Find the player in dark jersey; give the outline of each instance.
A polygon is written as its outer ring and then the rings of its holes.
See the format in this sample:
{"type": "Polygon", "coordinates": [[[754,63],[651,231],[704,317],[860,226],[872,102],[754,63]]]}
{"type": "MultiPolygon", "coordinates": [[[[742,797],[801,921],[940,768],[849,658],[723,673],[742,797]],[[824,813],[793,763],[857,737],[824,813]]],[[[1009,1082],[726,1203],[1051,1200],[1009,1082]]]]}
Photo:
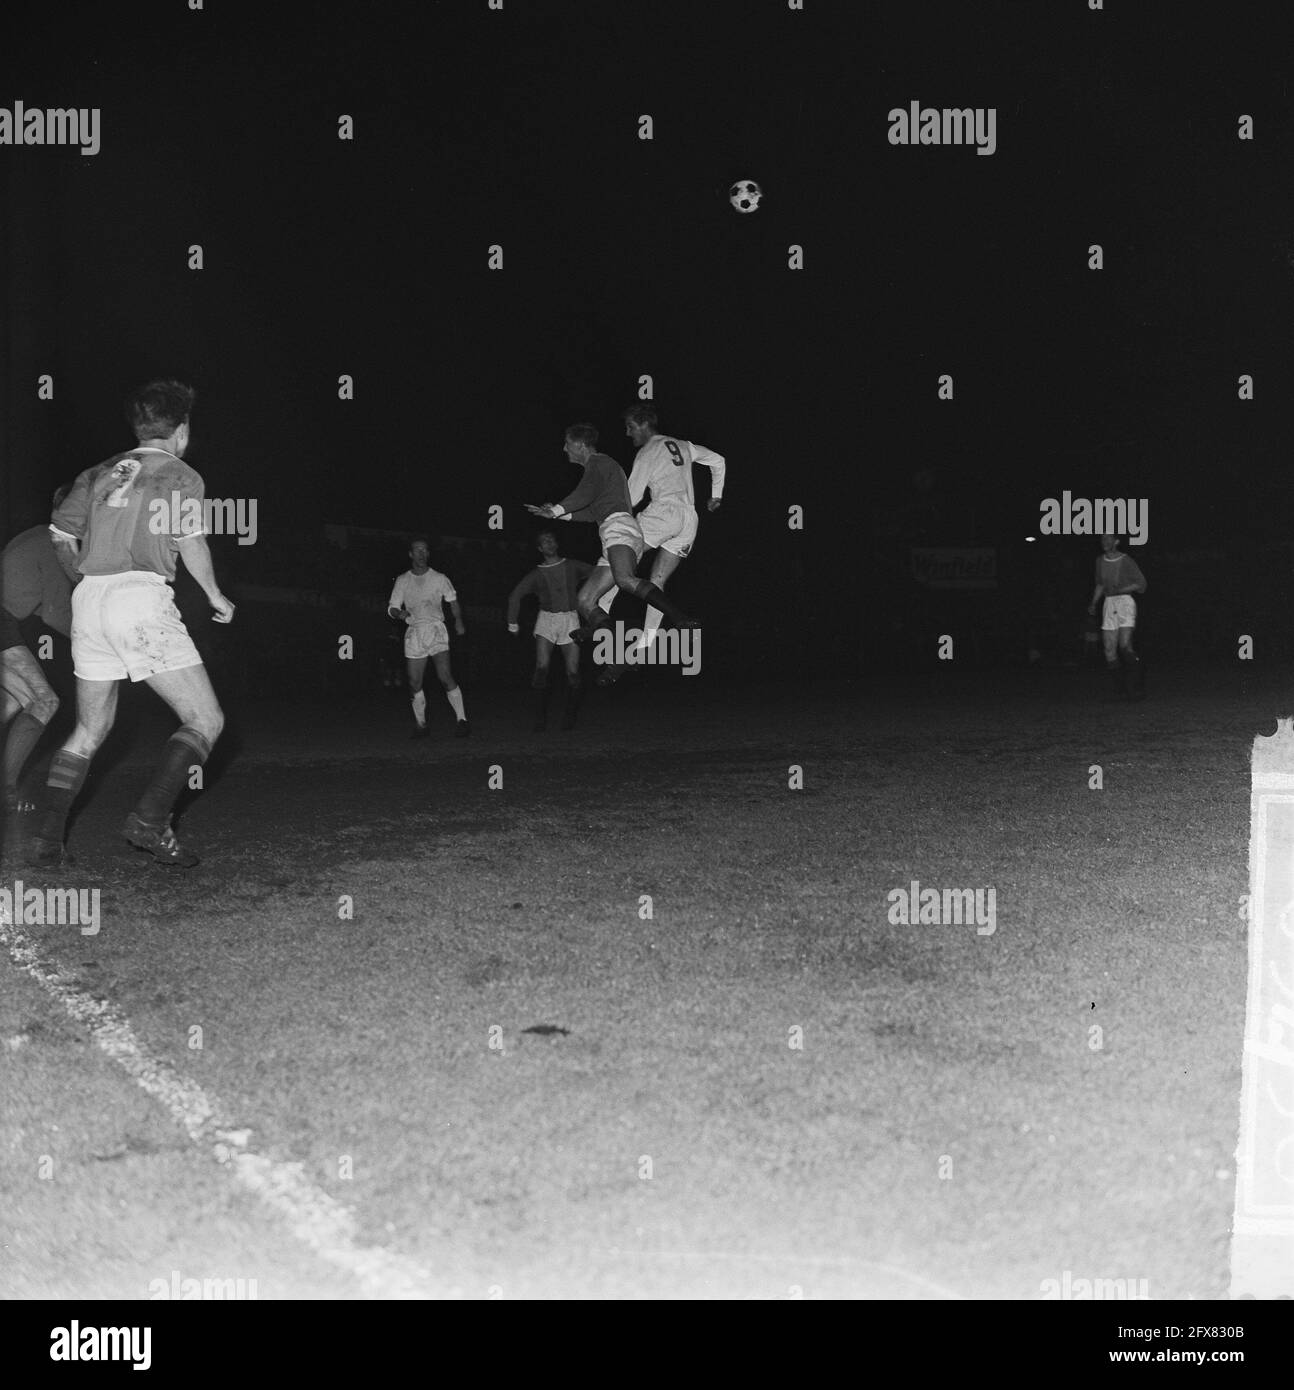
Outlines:
{"type": "Polygon", "coordinates": [[[231,622],[236,607],[219,590],[206,540],[203,478],[184,462],[194,391],[180,382],[158,381],[139,390],[127,404],[127,417],[140,444],[80,474],[49,526],[64,570],[81,576],[74,589],[72,651],[77,687],[77,723],[52,760],[31,845],[34,862],[52,866],[62,862],[67,818],[95,754],[114,725],[120,679],[146,682],[180,719],[137,806],[127,817],[122,831],[127,842],[166,866],[191,867],[199,858],[179,845],[171,827],[171,814],[195,767],[204,764],[223,727],[223,714],[201,658],[176,608],[171,588],[179,558],[206,594],[216,622],[231,622]]]}
{"type": "MultiPolygon", "coordinates": [[[[24,641],[17,621],[35,616],[66,637],[70,637],[72,584],[55,551],[47,523],[29,528],[12,539],[3,549],[0,621],[0,694],[3,722],[8,725],[3,767],[5,815],[33,809],[32,804],[20,801],[19,788],[22,770],[60,703],[37,658],[24,641]]],[[[54,494],[53,507],[58,508],[70,489],[64,486],[54,494]]]]}
{"type": "Polygon", "coordinates": [[[531,684],[535,694],[535,732],[542,732],[547,726],[547,710],[550,688],[550,662],[555,647],[562,651],[566,678],[565,706],[561,727],[568,730],[574,727],[581,682],[579,648],[569,635],[579,624],[576,595],[593,568],[584,561],[562,557],[555,531],[545,530],[537,535],[536,542],[542,562],[519,582],[509,596],[507,607],[507,630],[514,635],[520,631],[518,619],[522,599],[532,594],[538,599],[539,609],[534,629],[536,662],[531,684]]]}

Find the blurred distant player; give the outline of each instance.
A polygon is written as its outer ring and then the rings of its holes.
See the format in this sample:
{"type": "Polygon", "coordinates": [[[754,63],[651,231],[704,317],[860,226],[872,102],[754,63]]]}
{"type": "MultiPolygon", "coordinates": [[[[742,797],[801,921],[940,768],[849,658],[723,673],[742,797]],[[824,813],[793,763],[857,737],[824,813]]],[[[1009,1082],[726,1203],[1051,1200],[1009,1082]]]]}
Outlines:
{"type": "Polygon", "coordinates": [[[563,448],[569,461],[584,469],[584,477],[574,491],[560,503],[526,504],[528,511],[550,519],[589,521],[597,524],[606,564],[595,567],[577,595],[577,605],[584,625],[574,633],[578,641],[590,638],[598,627],[608,625],[605,613],[597,605],[602,595],[618,587],[662,611],[678,628],[696,628],[700,624],[677,609],[656,585],[636,577],[635,571],[644,549],[642,530],[632,513],[625,473],[613,458],[595,451],[599,431],[592,424],[578,423],[566,429],[563,448]]]}
{"type": "Polygon", "coordinates": [[[429,567],[429,548],[426,539],[417,538],[410,545],[411,568],[396,579],[389,601],[388,614],[393,619],[405,618],[407,626],[404,646],[408,675],[408,682],[416,726],[412,738],[429,737],[425,715],[426,705],[423,682],[427,659],[431,659],[456,719],[456,737],[466,737],[470,732],[461,691],[452,674],[448,633],[444,620],[443,604],[448,604],[458,637],[465,636],[465,628],[454,588],[447,576],[429,567]]]}
{"type": "MultiPolygon", "coordinates": [[[[657,433],[657,414],[650,405],[634,405],[624,412],[625,432],[638,449],[627,484],[631,505],[637,507],[649,491],[651,501],[636,517],[643,532],[645,551],[657,550],[649,578],[660,590],[691,549],[699,526],[695,505],[692,466],[695,461],[712,469],[713,475],[708,511],[715,512],[721,505],[726,469],[725,458],[699,444],[657,433]]],[[[649,649],[657,634],[662,614],[656,607],[648,607],[639,644],[640,652],[649,649]]],[[[609,613],[617,591],[609,589],[599,602],[603,611],[609,613]]],[[[618,678],[623,668],[611,667],[600,679],[605,683],[618,678]]]]}
{"type": "MultiPolygon", "coordinates": [[[[5,814],[32,809],[29,803],[20,805],[18,792],[22,769],[61,702],[46,679],[41,664],[24,642],[17,621],[38,615],[47,626],[70,638],[72,582],[58,560],[47,522],[23,531],[6,545],[3,552],[2,608],[0,612],[0,696],[3,722],[9,725],[3,767],[5,814]]],[[[63,486],[53,496],[53,509],[57,509],[70,489],[63,486]]]]}
{"type": "Polygon", "coordinates": [[[1122,685],[1124,695],[1134,699],[1144,699],[1144,673],[1141,662],[1133,647],[1137,608],[1134,594],[1143,593],[1148,585],[1134,559],[1119,550],[1117,536],[1107,534],[1101,537],[1103,554],[1095,561],[1095,586],[1087,613],[1095,615],[1097,602],[1103,598],[1102,635],[1106,667],[1118,696],[1120,677],[1120,660],[1123,664],[1122,685]]]}
{"type": "Polygon", "coordinates": [[[594,568],[584,561],[561,557],[556,533],[546,529],[535,538],[542,562],[519,582],[509,596],[507,608],[508,631],[514,635],[520,631],[518,622],[521,600],[532,593],[538,599],[539,609],[534,630],[536,658],[532,687],[536,694],[535,733],[546,729],[551,657],[555,646],[562,650],[567,686],[562,728],[573,729],[581,684],[579,647],[569,635],[579,624],[577,593],[594,568]]]}
{"type": "Polygon", "coordinates": [[[182,460],[189,444],[193,389],[176,381],[153,381],[127,402],[127,417],[139,444],[81,473],[51,519],[50,530],[64,572],[81,576],[72,593],[72,654],[76,678],[77,718],[73,732],[51,761],[31,849],[37,864],[61,863],[66,820],[94,756],[114,725],[121,679],[147,683],[180,719],[136,808],[127,817],[122,831],[127,841],[167,866],[192,867],[199,859],[179,846],[170,824],[174,807],[196,768],[205,763],[225,721],[205,667],[177,609],[171,587],[179,558],[205,593],[217,623],[230,623],[236,610],[217,585],[203,521],[189,515],[205,513],[203,478],[182,460]]]}

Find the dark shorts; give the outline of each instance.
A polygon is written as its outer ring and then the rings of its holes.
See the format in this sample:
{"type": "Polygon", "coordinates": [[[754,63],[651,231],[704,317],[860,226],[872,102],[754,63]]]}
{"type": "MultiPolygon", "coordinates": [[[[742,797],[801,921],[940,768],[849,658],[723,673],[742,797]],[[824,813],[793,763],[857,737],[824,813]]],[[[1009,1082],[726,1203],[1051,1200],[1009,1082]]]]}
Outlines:
{"type": "Polygon", "coordinates": [[[15,646],[24,645],[24,639],[18,621],[7,610],[0,607],[0,650],[6,650],[15,646]]]}

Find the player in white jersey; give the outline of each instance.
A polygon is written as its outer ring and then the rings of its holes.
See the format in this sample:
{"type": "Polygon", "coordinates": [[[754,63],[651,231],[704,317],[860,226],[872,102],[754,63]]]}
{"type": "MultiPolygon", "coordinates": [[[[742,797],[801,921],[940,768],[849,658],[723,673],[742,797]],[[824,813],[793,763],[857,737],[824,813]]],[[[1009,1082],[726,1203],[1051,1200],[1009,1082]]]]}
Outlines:
{"type": "MultiPolygon", "coordinates": [[[[725,458],[697,443],[657,433],[658,415],[650,405],[636,405],[624,411],[625,432],[638,449],[628,482],[631,504],[636,508],[650,491],[650,503],[636,516],[643,533],[645,550],[657,550],[649,580],[660,589],[691,550],[700,521],[695,506],[692,463],[700,463],[710,468],[713,475],[708,511],[716,512],[721,504],[726,470],[725,458]]],[[[638,650],[648,650],[657,635],[662,616],[658,608],[648,607],[638,650]]],[[[609,685],[623,674],[624,667],[611,666],[598,679],[598,684],[609,685]]],[[[603,596],[599,604],[608,614],[618,591],[612,587],[603,596]]]]}
{"type": "Polygon", "coordinates": [[[456,717],[456,737],[465,737],[469,734],[462,693],[452,674],[448,633],[444,619],[443,605],[447,604],[454,620],[457,635],[465,636],[465,629],[455,590],[447,576],[429,567],[429,548],[426,539],[417,538],[410,545],[411,568],[396,579],[389,601],[388,614],[393,619],[404,618],[407,625],[405,644],[409,688],[416,725],[412,738],[429,737],[425,716],[426,698],[422,688],[426,664],[430,657],[456,717]]]}

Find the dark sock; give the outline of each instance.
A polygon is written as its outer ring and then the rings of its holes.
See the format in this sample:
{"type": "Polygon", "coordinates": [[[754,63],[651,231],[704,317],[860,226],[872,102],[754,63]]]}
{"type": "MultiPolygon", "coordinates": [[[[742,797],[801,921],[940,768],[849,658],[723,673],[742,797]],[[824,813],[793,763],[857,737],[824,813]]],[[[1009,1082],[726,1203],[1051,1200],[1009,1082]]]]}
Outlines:
{"type": "Polygon", "coordinates": [[[35,832],[40,838],[61,844],[64,838],[67,818],[74,800],[84,784],[90,765],[90,758],[60,749],[53,756],[40,805],[40,815],[35,832]]]}
{"type": "Polygon", "coordinates": [[[685,626],[691,622],[691,618],[670,601],[666,597],[662,590],[648,581],[639,581],[636,591],[636,596],[645,601],[650,606],[659,610],[677,626],[685,626]]]}
{"type": "Polygon", "coordinates": [[[582,676],[577,672],[574,676],[567,674],[565,683],[564,702],[564,718],[573,719],[578,709],[582,692],[582,676]]]}
{"type": "Polygon", "coordinates": [[[4,753],[3,774],[4,787],[6,795],[17,793],[23,767],[30,756],[46,726],[26,710],[22,710],[15,716],[10,725],[4,753]]]}
{"type": "Polygon", "coordinates": [[[540,725],[546,722],[550,688],[546,681],[544,686],[534,689],[534,716],[536,725],[540,725]]]}
{"type": "Polygon", "coordinates": [[[166,824],[187,781],[192,767],[204,765],[212,748],[205,736],[185,724],[168,740],[148,786],[134,811],[141,821],[150,826],[160,826],[166,824]]]}

